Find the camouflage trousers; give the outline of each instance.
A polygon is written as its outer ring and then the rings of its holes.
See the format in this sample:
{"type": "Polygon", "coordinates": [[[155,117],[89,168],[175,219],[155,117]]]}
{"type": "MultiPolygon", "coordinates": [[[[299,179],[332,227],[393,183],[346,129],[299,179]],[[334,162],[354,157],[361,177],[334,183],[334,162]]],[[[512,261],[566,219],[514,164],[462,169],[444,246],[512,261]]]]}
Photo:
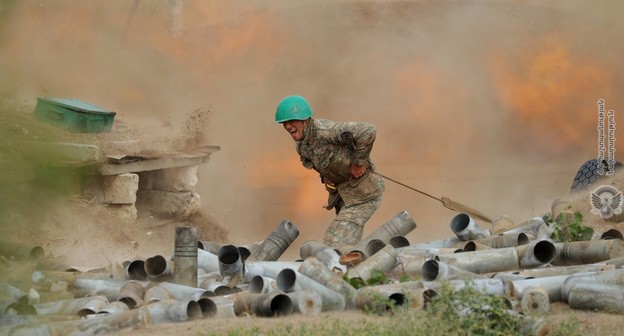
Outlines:
{"type": "Polygon", "coordinates": [[[379,207],[382,201],[383,195],[382,195],[367,202],[347,207],[342,207],[336,217],[329,226],[324,235],[323,242],[327,245],[336,248],[340,248],[346,245],[354,245],[362,239],[364,226],[365,224],[379,207]]]}

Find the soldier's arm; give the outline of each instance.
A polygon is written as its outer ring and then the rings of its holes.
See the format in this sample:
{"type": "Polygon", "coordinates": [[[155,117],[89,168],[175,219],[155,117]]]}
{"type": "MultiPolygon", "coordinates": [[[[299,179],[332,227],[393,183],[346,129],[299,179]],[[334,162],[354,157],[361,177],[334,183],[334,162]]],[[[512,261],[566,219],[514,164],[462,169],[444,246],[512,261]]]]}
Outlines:
{"type": "Polygon", "coordinates": [[[357,122],[346,122],[341,125],[339,134],[338,135],[339,139],[337,140],[350,145],[353,146],[353,163],[357,165],[364,165],[368,159],[376,138],[376,127],[370,124],[357,122]]]}
{"type": "Polygon", "coordinates": [[[311,160],[310,160],[302,155],[301,154],[299,147],[300,146],[296,146],[297,153],[299,154],[300,158],[300,160],[303,166],[308,169],[312,169],[314,168],[311,160]]]}

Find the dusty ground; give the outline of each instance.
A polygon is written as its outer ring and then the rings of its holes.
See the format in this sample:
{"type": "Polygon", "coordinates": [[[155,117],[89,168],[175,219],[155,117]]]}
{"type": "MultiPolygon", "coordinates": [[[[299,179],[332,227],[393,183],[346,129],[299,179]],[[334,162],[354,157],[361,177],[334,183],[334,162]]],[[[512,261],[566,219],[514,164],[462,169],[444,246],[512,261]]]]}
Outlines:
{"type": "MultiPolygon", "coordinates": [[[[296,326],[306,324],[324,323],[336,319],[356,323],[363,320],[374,322],[384,323],[387,318],[351,311],[337,313],[323,313],[317,316],[309,316],[293,315],[288,317],[276,318],[239,317],[235,319],[207,319],[187,322],[146,327],[140,327],[130,330],[125,330],[117,334],[122,335],[194,335],[201,335],[209,332],[226,334],[230,329],[258,327],[262,329],[271,328],[280,324],[296,326]]],[[[579,333],[585,335],[595,335],[614,336],[621,335],[624,327],[624,320],[621,315],[617,314],[575,310],[569,309],[567,305],[562,303],[556,303],[551,306],[549,314],[543,317],[553,326],[573,319],[579,322],[579,333]]]]}

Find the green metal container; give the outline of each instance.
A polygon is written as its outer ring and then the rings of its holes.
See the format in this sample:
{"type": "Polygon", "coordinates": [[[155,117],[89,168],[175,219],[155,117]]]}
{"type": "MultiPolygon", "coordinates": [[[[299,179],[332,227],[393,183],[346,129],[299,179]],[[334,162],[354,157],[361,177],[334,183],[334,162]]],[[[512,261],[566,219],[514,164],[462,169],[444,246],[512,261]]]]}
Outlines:
{"type": "Polygon", "coordinates": [[[71,132],[84,133],[92,133],[111,132],[114,117],[116,113],[95,105],[76,99],[39,97],[34,113],[37,118],[43,121],[65,129],[71,132]]]}

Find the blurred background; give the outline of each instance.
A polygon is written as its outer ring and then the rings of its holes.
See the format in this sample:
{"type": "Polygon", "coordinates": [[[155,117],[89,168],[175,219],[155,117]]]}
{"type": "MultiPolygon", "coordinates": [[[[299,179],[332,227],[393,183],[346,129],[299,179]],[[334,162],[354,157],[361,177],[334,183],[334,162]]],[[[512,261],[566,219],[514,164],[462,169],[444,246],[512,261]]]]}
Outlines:
{"type": "MultiPolygon", "coordinates": [[[[302,242],[311,239],[319,240],[335,214],[322,208],[327,196],[317,174],[302,168],[291,137],[274,120],[275,105],[286,95],[304,95],[311,104],[316,117],[342,121],[362,121],[377,125],[378,131],[372,158],[381,173],[437,196],[445,196],[495,216],[507,213],[516,223],[548,212],[553,199],[567,194],[578,167],[597,154],[597,99],[604,99],[620,124],[624,101],[618,94],[624,86],[621,59],[624,3],[617,1],[350,1],[328,0],[301,1],[123,0],[96,1],[72,0],[0,1],[0,98],[33,106],[38,96],[77,98],[117,111],[117,119],[143,125],[170,126],[172,134],[180,131],[194,110],[208,111],[209,119],[202,131],[207,144],[222,146],[207,164],[200,166],[199,194],[209,219],[227,230],[230,243],[242,244],[262,240],[283,219],[291,220],[300,228],[300,237],[286,256],[295,257],[302,242]]],[[[436,202],[386,180],[384,203],[365,227],[365,236],[403,209],[410,213],[419,227],[407,236],[412,244],[450,236],[449,223],[455,214],[436,202]]]]}

